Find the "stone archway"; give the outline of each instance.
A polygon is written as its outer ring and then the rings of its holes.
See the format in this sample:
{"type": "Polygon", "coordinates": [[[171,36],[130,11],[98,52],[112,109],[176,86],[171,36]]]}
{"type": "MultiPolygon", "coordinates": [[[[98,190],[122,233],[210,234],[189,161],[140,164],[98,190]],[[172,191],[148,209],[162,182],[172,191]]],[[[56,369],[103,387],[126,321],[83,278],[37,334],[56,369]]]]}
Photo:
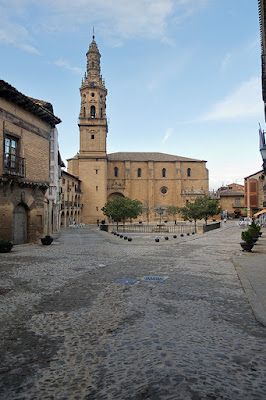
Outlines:
{"type": "Polygon", "coordinates": [[[27,211],[26,207],[22,204],[20,203],[15,207],[14,212],[14,225],[13,232],[14,244],[23,244],[27,242],[27,237],[28,225],[27,220],[28,218],[27,211]]]}
{"type": "Polygon", "coordinates": [[[109,201],[113,199],[115,197],[125,197],[122,193],[116,192],[110,194],[109,195],[107,200],[109,201]]]}

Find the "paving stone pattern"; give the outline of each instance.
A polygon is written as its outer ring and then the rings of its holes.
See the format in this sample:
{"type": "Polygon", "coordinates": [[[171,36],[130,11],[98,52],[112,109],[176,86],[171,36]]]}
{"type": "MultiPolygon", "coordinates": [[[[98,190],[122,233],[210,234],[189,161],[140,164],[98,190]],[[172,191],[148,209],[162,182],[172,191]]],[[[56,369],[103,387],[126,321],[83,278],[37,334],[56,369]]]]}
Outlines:
{"type": "Polygon", "coordinates": [[[173,239],[170,235],[168,241],[155,242],[153,237],[135,235],[131,243],[91,227],[74,230],[64,230],[51,246],[33,245],[15,246],[11,253],[0,255],[1,346],[0,387],[0,399],[113,400],[136,400],[141,399],[162,400],[264,400],[266,396],[266,328],[256,321],[230,258],[241,253],[239,244],[240,234],[239,227],[228,224],[225,228],[202,235],[173,239]],[[165,277],[165,279],[143,279],[146,277],[165,277]],[[123,279],[132,279],[131,283],[124,283],[123,279]]]}

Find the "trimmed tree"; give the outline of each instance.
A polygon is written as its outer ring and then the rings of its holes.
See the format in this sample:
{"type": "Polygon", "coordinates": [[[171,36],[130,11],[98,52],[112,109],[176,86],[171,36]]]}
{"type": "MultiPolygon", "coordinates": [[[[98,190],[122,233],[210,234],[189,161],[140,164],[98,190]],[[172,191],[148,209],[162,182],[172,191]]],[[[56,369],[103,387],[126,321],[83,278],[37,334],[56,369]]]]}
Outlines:
{"type": "Polygon", "coordinates": [[[172,215],[174,219],[176,219],[176,215],[179,211],[179,208],[176,206],[168,206],[167,209],[167,213],[168,215],[172,215]]]}
{"type": "Polygon", "coordinates": [[[219,200],[215,199],[213,199],[209,196],[205,196],[196,198],[195,203],[188,202],[185,207],[180,208],[180,212],[182,213],[184,220],[188,220],[190,219],[194,220],[195,224],[195,231],[196,229],[196,221],[199,220],[204,219],[207,226],[207,222],[208,218],[218,214],[221,212],[221,208],[219,206],[219,200]]]}
{"type": "Polygon", "coordinates": [[[102,209],[104,215],[110,218],[114,219],[115,222],[117,222],[117,230],[118,228],[118,222],[123,221],[124,224],[127,218],[133,219],[137,218],[140,213],[141,215],[142,209],[142,203],[138,200],[132,200],[127,197],[115,197],[106,203],[102,209]]]}

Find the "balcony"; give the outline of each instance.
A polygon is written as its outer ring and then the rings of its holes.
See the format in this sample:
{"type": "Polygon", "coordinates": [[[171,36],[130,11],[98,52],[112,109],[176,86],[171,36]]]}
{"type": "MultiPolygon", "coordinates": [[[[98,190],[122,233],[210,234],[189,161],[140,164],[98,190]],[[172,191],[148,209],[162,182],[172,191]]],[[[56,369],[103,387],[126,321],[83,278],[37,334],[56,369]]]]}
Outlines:
{"type": "Polygon", "coordinates": [[[4,153],[4,173],[5,175],[9,175],[21,177],[26,177],[26,163],[24,158],[13,155],[9,153],[4,153]]]}

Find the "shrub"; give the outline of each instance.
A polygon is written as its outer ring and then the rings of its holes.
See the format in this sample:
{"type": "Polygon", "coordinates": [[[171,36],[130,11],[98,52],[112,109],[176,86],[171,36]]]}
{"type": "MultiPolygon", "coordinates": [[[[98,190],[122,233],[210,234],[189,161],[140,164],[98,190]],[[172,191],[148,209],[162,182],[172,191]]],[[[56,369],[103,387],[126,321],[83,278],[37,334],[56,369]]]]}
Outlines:
{"type": "Polygon", "coordinates": [[[247,231],[242,232],[241,236],[242,240],[246,242],[247,243],[252,244],[253,242],[253,236],[251,232],[249,231],[251,230],[247,230],[247,231]]]}
{"type": "Polygon", "coordinates": [[[0,241],[0,252],[3,253],[11,251],[12,247],[13,247],[13,243],[9,241],[0,241]]]}

